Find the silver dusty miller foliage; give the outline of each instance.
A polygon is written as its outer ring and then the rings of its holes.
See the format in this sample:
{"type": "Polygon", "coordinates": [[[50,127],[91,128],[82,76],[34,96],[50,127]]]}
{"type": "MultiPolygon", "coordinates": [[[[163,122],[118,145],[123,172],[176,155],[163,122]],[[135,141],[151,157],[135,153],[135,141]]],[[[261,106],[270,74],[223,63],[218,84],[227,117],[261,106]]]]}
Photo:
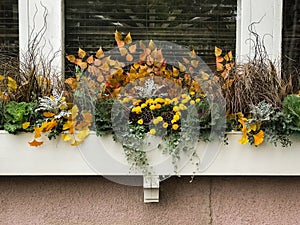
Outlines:
{"type": "MultiPolygon", "coordinates": [[[[158,96],[158,92],[163,88],[166,86],[164,85],[162,85],[160,86],[156,84],[155,83],[153,79],[148,78],[145,82],[145,83],[144,87],[140,86],[136,86],[135,89],[137,90],[137,94],[142,98],[150,98],[154,96],[158,96]]],[[[164,94],[160,93],[161,96],[166,94],[164,94]]]]}
{"type": "Polygon", "coordinates": [[[67,103],[63,99],[62,92],[60,95],[56,94],[51,95],[54,97],[43,96],[45,97],[39,97],[39,105],[37,109],[35,110],[36,112],[41,111],[48,111],[53,113],[57,115],[54,116],[55,119],[63,118],[61,117],[69,116],[71,113],[63,109],[67,109],[67,103]]]}

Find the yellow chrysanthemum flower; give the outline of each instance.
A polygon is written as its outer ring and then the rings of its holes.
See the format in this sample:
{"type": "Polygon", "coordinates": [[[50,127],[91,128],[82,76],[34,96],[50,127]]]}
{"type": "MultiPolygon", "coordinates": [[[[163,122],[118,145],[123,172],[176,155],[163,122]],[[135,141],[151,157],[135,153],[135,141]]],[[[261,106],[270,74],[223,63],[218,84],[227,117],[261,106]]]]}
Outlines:
{"type": "Polygon", "coordinates": [[[175,114],[173,117],[174,120],[177,121],[181,118],[180,117],[178,114],[175,114]]]}
{"type": "Polygon", "coordinates": [[[156,103],[164,103],[165,100],[162,98],[157,98],[153,101],[156,103]]]}
{"type": "Polygon", "coordinates": [[[164,102],[165,105],[170,105],[172,103],[171,100],[172,99],[166,98],[164,102]]]}
{"type": "Polygon", "coordinates": [[[168,127],[168,123],[166,121],[164,124],[163,122],[163,127],[166,128],[168,127]]]}
{"type": "Polygon", "coordinates": [[[137,101],[133,102],[133,105],[138,106],[136,105],[140,105],[138,104],[143,100],[135,100],[137,101]]]}
{"type": "Polygon", "coordinates": [[[152,121],[154,125],[158,124],[160,121],[156,118],[154,119],[152,120],[154,121],[152,121]]]}
{"type": "Polygon", "coordinates": [[[148,132],[152,135],[155,135],[156,134],[156,130],[154,129],[152,129],[148,132]]]}
{"type": "Polygon", "coordinates": [[[187,98],[188,95],[186,94],[182,94],[181,97],[183,98],[187,98]]]}
{"type": "Polygon", "coordinates": [[[138,124],[142,125],[143,123],[143,119],[139,119],[138,122],[138,124]]]}
{"type": "Polygon", "coordinates": [[[140,106],[136,106],[138,107],[135,107],[135,111],[134,112],[138,114],[139,114],[143,111],[142,110],[140,106]]]}
{"type": "Polygon", "coordinates": [[[189,100],[191,99],[191,98],[188,94],[186,98],[184,99],[189,100]]]}
{"type": "Polygon", "coordinates": [[[173,124],[172,127],[173,130],[177,130],[179,127],[179,125],[177,124],[173,124]]]}
{"type": "Polygon", "coordinates": [[[195,103],[194,99],[193,101],[192,99],[190,102],[190,105],[194,105],[195,103]]]}
{"type": "Polygon", "coordinates": [[[200,98],[196,98],[195,102],[198,103],[202,100],[200,98]]]}
{"type": "Polygon", "coordinates": [[[186,98],[181,101],[182,104],[185,104],[190,100],[186,98]]]}
{"type": "Polygon", "coordinates": [[[187,108],[184,104],[180,103],[182,104],[179,104],[179,109],[182,110],[186,110],[187,108]]]}
{"type": "Polygon", "coordinates": [[[179,107],[178,106],[174,106],[173,109],[174,113],[175,112],[179,111],[179,107]]]}
{"type": "Polygon", "coordinates": [[[177,105],[178,103],[178,99],[177,98],[173,98],[172,101],[173,104],[177,105]]]}
{"type": "Polygon", "coordinates": [[[151,104],[153,104],[154,100],[151,98],[149,99],[147,99],[145,103],[148,105],[151,104]]]}
{"type": "Polygon", "coordinates": [[[149,109],[150,107],[150,110],[155,110],[156,108],[156,106],[154,105],[150,105],[149,109]]]}
{"type": "Polygon", "coordinates": [[[143,103],[142,102],[141,107],[142,109],[148,106],[146,105],[148,104],[143,103]]]}
{"type": "Polygon", "coordinates": [[[162,116],[158,116],[157,118],[159,122],[163,121],[163,117],[162,116]]]}

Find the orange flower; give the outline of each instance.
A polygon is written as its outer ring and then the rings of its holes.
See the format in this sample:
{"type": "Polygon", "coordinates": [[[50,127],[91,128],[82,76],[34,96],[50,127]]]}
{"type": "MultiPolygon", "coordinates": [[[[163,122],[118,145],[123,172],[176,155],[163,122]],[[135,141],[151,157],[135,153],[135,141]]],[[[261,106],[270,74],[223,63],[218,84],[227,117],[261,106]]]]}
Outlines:
{"type": "Polygon", "coordinates": [[[48,124],[47,129],[46,127],[46,131],[50,131],[52,129],[56,126],[58,125],[56,120],[54,119],[52,119],[48,124]]]}
{"type": "Polygon", "coordinates": [[[43,141],[37,141],[36,139],[32,140],[34,141],[28,142],[30,146],[38,147],[39,146],[43,144],[43,141]]]}
{"type": "Polygon", "coordinates": [[[257,146],[261,144],[264,140],[264,133],[261,129],[257,134],[253,135],[254,139],[254,145],[257,146]]]}
{"type": "Polygon", "coordinates": [[[245,118],[241,118],[237,121],[239,121],[240,124],[241,122],[242,128],[242,134],[243,134],[242,138],[238,140],[240,142],[238,143],[245,144],[249,142],[249,141],[247,133],[247,128],[245,122],[248,120],[245,118]]]}
{"type": "Polygon", "coordinates": [[[161,108],[161,104],[156,104],[155,107],[156,109],[160,109],[161,108]]]}
{"type": "Polygon", "coordinates": [[[239,142],[239,143],[243,144],[247,144],[249,141],[247,134],[248,133],[243,133],[243,134],[242,138],[238,140],[239,142]]]}
{"type": "Polygon", "coordinates": [[[34,130],[34,135],[35,133],[34,138],[37,138],[41,136],[41,129],[39,127],[35,127],[34,130]]]}
{"type": "Polygon", "coordinates": [[[43,115],[44,117],[48,117],[49,118],[55,116],[55,114],[51,112],[44,112],[43,115]]]}

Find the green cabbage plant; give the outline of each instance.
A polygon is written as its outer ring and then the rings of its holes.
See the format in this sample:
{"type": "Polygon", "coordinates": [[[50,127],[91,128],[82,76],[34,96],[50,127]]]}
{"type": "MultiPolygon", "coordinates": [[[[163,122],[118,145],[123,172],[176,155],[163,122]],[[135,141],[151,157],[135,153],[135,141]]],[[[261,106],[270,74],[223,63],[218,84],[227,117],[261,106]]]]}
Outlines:
{"type": "Polygon", "coordinates": [[[286,116],[291,117],[292,121],[291,125],[291,129],[298,131],[300,131],[300,96],[298,95],[289,95],[284,99],[283,104],[283,110],[286,115],[286,116]]]}
{"type": "Polygon", "coordinates": [[[24,128],[24,123],[34,123],[35,118],[35,114],[34,110],[36,107],[36,103],[19,102],[11,101],[6,105],[4,115],[5,121],[4,126],[4,130],[8,131],[10,133],[15,134],[20,131],[31,131],[33,130],[29,128],[31,127],[30,125],[28,128],[24,128]]]}

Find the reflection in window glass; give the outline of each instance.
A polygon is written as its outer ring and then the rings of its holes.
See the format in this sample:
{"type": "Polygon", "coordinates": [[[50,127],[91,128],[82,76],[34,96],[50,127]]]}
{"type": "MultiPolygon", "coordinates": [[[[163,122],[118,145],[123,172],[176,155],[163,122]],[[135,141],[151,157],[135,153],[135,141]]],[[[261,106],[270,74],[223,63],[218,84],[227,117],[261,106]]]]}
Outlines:
{"type": "Polygon", "coordinates": [[[237,0],[196,0],[192,1],[178,0],[167,1],[157,0],[113,0],[91,0],[87,1],[77,0],[66,0],[65,5],[65,25],[66,33],[65,38],[66,54],[75,54],[79,47],[83,48],[87,51],[95,52],[101,45],[104,50],[109,50],[117,45],[114,42],[114,34],[115,30],[125,33],[130,32],[134,40],[161,40],[170,41],[186,47],[190,49],[195,49],[198,55],[202,57],[208,64],[214,64],[214,47],[219,46],[225,50],[235,50],[236,20],[237,0]]]}
{"type": "Polygon", "coordinates": [[[0,54],[3,55],[3,54],[7,55],[14,55],[18,54],[18,48],[19,36],[18,32],[19,28],[18,21],[18,0],[1,0],[0,3],[0,54]]]}
{"type": "Polygon", "coordinates": [[[283,41],[282,45],[283,57],[282,69],[284,78],[289,79],[290,75],[293,82],[295,92],[300,89],[300,66],[299,68],[300,62],[300,5],[298,0],[284,0],[283,17],[283,41]]]}

